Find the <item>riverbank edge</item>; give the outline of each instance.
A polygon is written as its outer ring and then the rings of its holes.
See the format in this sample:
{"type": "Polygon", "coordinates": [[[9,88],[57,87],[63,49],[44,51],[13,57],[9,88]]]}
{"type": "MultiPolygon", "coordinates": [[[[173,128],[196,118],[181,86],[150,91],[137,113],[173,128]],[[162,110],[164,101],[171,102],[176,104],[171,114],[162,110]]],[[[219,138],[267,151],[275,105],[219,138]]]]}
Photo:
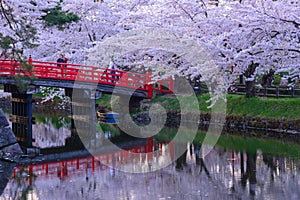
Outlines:
{"type": "MultiPolygon", "coordinates": [[[[235,134],[253,136],[259,137],[282,138],[286,136],[299,139],[300,142],[300,115],[294,115],[290,115],[291,112],[298,113],[300,114],[297,110],[300,99],[284,99],[272,98],[268,99],[264,98],[256,98],[248,99],[240,95],[227,95],[227,113],[217,113],[217,111],[212,112],[211,110],[207,108],[207,102],[210,98],[210,94],[205,94],[197,96],[199,103],[199,114],[194,117],[192,111],[183,111],[176,109],[179,105],[175,98],[172,96],[160,96],[154,99],[141,101],[140,107],[134,116],[134,120],[140,123],[144,120],[143,117],[147,118],[147,112],[143,111],[148,109],[157,102],[167,109],[167,120],[165,124],[168,127],[179,127],[181,115],[183,115],[182,119],[190,119],[191,123],[197,123],[199,130],[207,130],[210,124],[216,124],[223,127],[223,134],[235,134]],[[216,119],[225,119],[220,121],[211,121],[216,119]],[[297,104],[295,109],[295,104],[297,104]]],[[[159,115],[152,118],[163,120],[159,115]]]]}
{"type": "MultiPolygon", "coordinates": [[[[218,117],[218,113],[214,113],[214,120],[212,120],[211,113],[200,113],[200,115],[193,113],[182,113],[179,111],[167,111],[167,118],[165,124],[166,127],[178,128],[182,119],[190,119],[183,122],[186,126],[197,123],[198,129],[200,131],[207,131],[210,125],[220,126],[223,128],[222,133],[224,135],[235,135],[252,136],[264,138],[291,139],[295,139],[300,141],[300,119],[291,120],[279,119],[257,118],[253,117],[228,115],[222,117],[223,114],[219,113],[220,117],[218,117]],[[224,118],[226,119],[218,121],[218,119],[221,119],[224,118]]],[[[133,115],[133,121],[137,122],[140,125],[144,125],[151,120],[147,112],[143,112],[133,115]]],[[[152,113],[153,123],[160,123],[163,119],[160,114],[156,115],[152,113]]]]}

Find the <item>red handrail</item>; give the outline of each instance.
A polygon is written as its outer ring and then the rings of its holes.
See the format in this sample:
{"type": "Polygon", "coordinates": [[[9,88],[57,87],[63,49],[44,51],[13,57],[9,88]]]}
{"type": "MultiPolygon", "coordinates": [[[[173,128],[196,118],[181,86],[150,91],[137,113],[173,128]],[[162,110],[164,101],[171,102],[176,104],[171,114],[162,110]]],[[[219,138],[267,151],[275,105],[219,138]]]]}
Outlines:
{"type": "Polygon", "coordinates": [[[23,69],[20,62],[14,60],[10,60],[0,59],[0,77],[8,77],[18,75],[25,75],[43,79],[66,80],[74,81],[87,82],[110,85],[123,87],[146,91],[148,92],[148,98],[153,98],[153,90],[158,91],[164,93],[172,93],[174,88],[173,78],[157,82],[156,87],[149,83],[153,82],[152,81],[150,72],[143,74],[132,72],[127,72],[120,70],[111,69],[98,67],[94,66],[89,66],[78,64],[65,63],[49,62],[45,62],[31,59],[26,63],[32,65],[32,72],[29,72],[23,69]]]}

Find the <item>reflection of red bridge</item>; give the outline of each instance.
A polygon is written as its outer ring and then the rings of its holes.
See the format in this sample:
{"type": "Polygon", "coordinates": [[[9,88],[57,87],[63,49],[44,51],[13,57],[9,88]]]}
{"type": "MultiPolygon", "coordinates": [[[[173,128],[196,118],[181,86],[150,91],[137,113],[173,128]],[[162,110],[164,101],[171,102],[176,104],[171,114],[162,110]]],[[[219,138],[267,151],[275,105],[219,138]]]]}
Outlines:
{"type": "MultiPolygon", "coordinates": [[[[0,59],[0,77],[12,77],[18,75],[24,76],[25,75],[37,78],[38,80],[34,84],[39,85],[39,80],[42,80],[66,82],[70,81],[78,83],[79,82],[84,84],[91,83],[97,83],[98,85],[117,86],[124,88],[133,89],[138,89],[136,90],[147,92],[147,97],[150,98],[153,96],[153,91],[157,91],[163,93],[169,93],[173,91],[174,87],[174,82],[172,78],[165,80],[157,82],[157,84],[149,84],[152,82],[151,77],[151,73],[147,73],[143,74],[118,70],[114,70],[105,68],[101,68],[93,66],[86,66],[79,64],[70,64],[51,62],[31,61],[25,62],[33,67],[31,72],[25,70],[21,63],[13,60],[6,60],[0,59]]],[[[66,87],[66,85],[62,83],[61,87],[66,87]]],[[[50,86],[60,86],[55,84],[53,85],[47,85],[50,86]]],[[[46,85],[40,84],[43,86],[48,86],[46,85]]]]}
{"type": "MultiPolygon", "coordinates": [[[[93,172],[96,170],[104,170],[111,167],[129,164],[134,160],[140,160],[141,158],[139,153],[144,153],[148,155],[143,157],[149,161],[153,160],[153,144],[152,139],[148,139],[148,144],[138,146],[133,148],[111,152],[104,154],[100,154],[96,156],[90,156],[82,158],[44,163],[34,164],[27,167],[21,166],[16,167],[13,173],[13,177],[17,176],[18,172],[22,172],[25,171],[32,177],[31,175],[44,176],[56,176],[60,178],[66,177],[73,174],[79,174],[86,173],[88,169],[93,172]]],[[[174,147],[172,141],[169,145],[169,150],[168,152],[172,160],[174,159],[174,147]]],[[[158,153],[161,154],[162,152],[162,147],[163,143],[158,143],[158,153]]],[[[28,182],[32,183],[32,179],[30,178],[28,182]]]]}

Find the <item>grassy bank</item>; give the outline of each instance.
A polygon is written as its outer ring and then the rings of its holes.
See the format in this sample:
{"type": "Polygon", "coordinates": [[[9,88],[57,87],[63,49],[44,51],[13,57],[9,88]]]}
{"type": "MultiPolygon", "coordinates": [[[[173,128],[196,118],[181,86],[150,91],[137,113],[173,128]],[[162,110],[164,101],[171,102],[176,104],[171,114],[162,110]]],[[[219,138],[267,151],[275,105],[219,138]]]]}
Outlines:
{"type": "MultiPolygon", "coordinates": [[[[264,118],[277,119],[288,119],[286,120],[299,119],[300,117],[300,98],[269,98],[261,97],[251,98],[247,98],[243,95],[227,95],[227,114],[232,115],[264,118]]],[[[161,96],[151,100],[150,103],[156,103],[158,102],[162,105],[168,110],[181,110],[178,101],[174,98],[161,96]]],[[[208,104],[205,102],[211,97],[207,94],[197,96],[199,103],[199,107],[200,111],[205,112],[210,112],[210,109],[207,109],[208,104]]]]}

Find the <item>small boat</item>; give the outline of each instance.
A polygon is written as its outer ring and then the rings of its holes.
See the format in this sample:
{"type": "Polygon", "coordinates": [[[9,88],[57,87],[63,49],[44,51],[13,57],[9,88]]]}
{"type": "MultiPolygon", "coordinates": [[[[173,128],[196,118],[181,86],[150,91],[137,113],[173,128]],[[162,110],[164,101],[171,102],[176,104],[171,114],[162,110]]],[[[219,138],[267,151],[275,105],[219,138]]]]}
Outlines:
{"type": "Polygon", "coordinates": [[[100,112],[98,111],[97,113],[98,121],[101,122],[105,123],[116,124],[118,121],[119,113],[109,112],[100,112]]]}

